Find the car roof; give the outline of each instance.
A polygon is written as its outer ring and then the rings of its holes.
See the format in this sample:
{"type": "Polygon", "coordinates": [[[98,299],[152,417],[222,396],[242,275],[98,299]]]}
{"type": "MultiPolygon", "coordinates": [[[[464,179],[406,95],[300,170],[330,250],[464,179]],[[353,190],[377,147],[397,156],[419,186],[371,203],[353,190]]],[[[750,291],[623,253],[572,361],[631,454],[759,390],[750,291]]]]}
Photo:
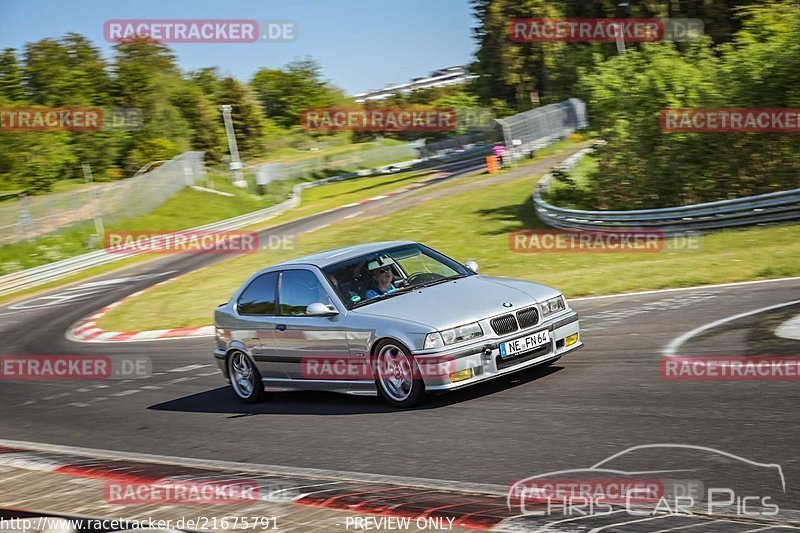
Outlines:
{"type": "Polygon", "coordinates": [[[412,241],[382,241],[349,246],[308,255],[283,262],[269,267],[269,270],[281,268],[294,265],[312,265],[323,268],[332,264],[351,259],[367,254],[398,246],[415,244],[419,244],[412,241]]]}

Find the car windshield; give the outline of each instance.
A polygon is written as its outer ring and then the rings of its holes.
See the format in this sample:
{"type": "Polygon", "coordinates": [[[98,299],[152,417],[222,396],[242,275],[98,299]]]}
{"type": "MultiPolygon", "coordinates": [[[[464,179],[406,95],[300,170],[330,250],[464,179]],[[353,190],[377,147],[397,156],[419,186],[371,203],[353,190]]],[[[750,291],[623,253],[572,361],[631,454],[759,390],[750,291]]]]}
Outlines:
{"type": "Polygon", "coordinates": [[[350,309],[404,294],[412,289],[424,287],[473,274],[470,270],[457,262],[427,247],[417,244],[390,248],[331,265],[323,269],[345,306],[350,309]]]}

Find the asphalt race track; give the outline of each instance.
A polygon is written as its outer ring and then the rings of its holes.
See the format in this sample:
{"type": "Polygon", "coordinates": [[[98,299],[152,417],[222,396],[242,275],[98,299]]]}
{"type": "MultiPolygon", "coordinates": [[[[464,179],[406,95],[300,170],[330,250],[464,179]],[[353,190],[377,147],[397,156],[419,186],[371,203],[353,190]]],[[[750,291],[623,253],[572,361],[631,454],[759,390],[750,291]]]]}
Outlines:
{"type": "MultiPolygon", "coordinates": [[[[786,480],[783,508],[800,509],[800,474],[798,422],[800,395],[796,381],[667,381],[660,376],[661,358],[667,346],[686,332],[716,320],[800,299],[800,278],[766,282],[575,300],[571,305],[579,311],[585,347],[546,369],[536,369],[439,397],[413,411],[396,411],[377,399],[322,393],[276,393],[266,402],[251,407],[239,404],[213,363],[211,338],[111,344],[84,344],[67,341],[63,335],[71,324],[130,293],[219,259],[210,256],[164,258],[91,280],[108,282],[71,291],[60,289],[0,308],[0,353],[7,355],[87,354],[151,358],[154,374],[144,379],[97,383],[4,381],[0,387],[1,438],[122,451],[504,485],[538,473],[586,467],[637,444],[674,443],[714,448],[758,462],[780,464],[786,480]]],[[[682,343],[676,355],[800,355],[800,342],[772,336],[775,325],[800,313],[800,304],[766,310],[720,325],[682,343]]],[[[301,233],[367,208],[355,206],[291,223],[267,233],[301,233]]],[[[731,467],[730,476],[757,485],[758,472],[731,467]]],[[[375,202],[370,208],[395,208],[404,204],[403,195],[375,202]]],[[[466,171],[456,166],[453,176],[466,171]]]]}

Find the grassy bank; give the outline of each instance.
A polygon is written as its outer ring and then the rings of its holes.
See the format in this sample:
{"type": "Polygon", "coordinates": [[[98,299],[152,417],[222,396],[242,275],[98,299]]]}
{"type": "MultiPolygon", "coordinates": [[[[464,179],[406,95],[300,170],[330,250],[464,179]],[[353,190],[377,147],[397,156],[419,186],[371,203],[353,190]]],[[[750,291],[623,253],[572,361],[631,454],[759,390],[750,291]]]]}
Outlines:
{"type": "Polygon", "coordinates": [[[800,274],[800,229],[799,225],[724,232],[705,236],[698,251],[667,251],[656,253],[519,253],[509,249],[509,232],[520,229],[539,229],[544,227],[535,216],[530,194],[539,176],[529,176],[496,186],[454,195],[380,217],[351,219],[300,237],[295,250],[254,254],[235,258],[197,272],[155,289],[114,309],[99,322],[104,329],[118,331],[208,325],[215,306],[228,299],[233,291],[253,272],[268,265],[307,253],[374,240],[403,239],[422,241],[459,260],[476,259],[483,273],[538,281],[558,287],[569,296],[594,295],[788,276],[800,274]]]}

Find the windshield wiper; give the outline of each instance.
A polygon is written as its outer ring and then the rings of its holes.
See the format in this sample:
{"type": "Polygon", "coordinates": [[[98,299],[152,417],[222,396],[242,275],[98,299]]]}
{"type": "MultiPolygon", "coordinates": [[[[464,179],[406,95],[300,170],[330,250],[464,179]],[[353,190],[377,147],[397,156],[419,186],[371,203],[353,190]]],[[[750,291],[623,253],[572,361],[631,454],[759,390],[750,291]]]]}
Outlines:
{"type": "Polygon", "coordinates": [[[414,288],[424,288],[450,281],[463,278],[468,276],[470,274],[459,274],[451,276],[441,278],[434,280],[429,281],[421,284],[415,285],[414,288]]]}
{"type": "Polygon", "coordinates": [[[375,302],[393,297],[408,292],[412,287],[402,287],[390,292],[385,293],[371,298],[370,299],[361,301],[354,304],[351,308],[355,308],[375,302]]]}

